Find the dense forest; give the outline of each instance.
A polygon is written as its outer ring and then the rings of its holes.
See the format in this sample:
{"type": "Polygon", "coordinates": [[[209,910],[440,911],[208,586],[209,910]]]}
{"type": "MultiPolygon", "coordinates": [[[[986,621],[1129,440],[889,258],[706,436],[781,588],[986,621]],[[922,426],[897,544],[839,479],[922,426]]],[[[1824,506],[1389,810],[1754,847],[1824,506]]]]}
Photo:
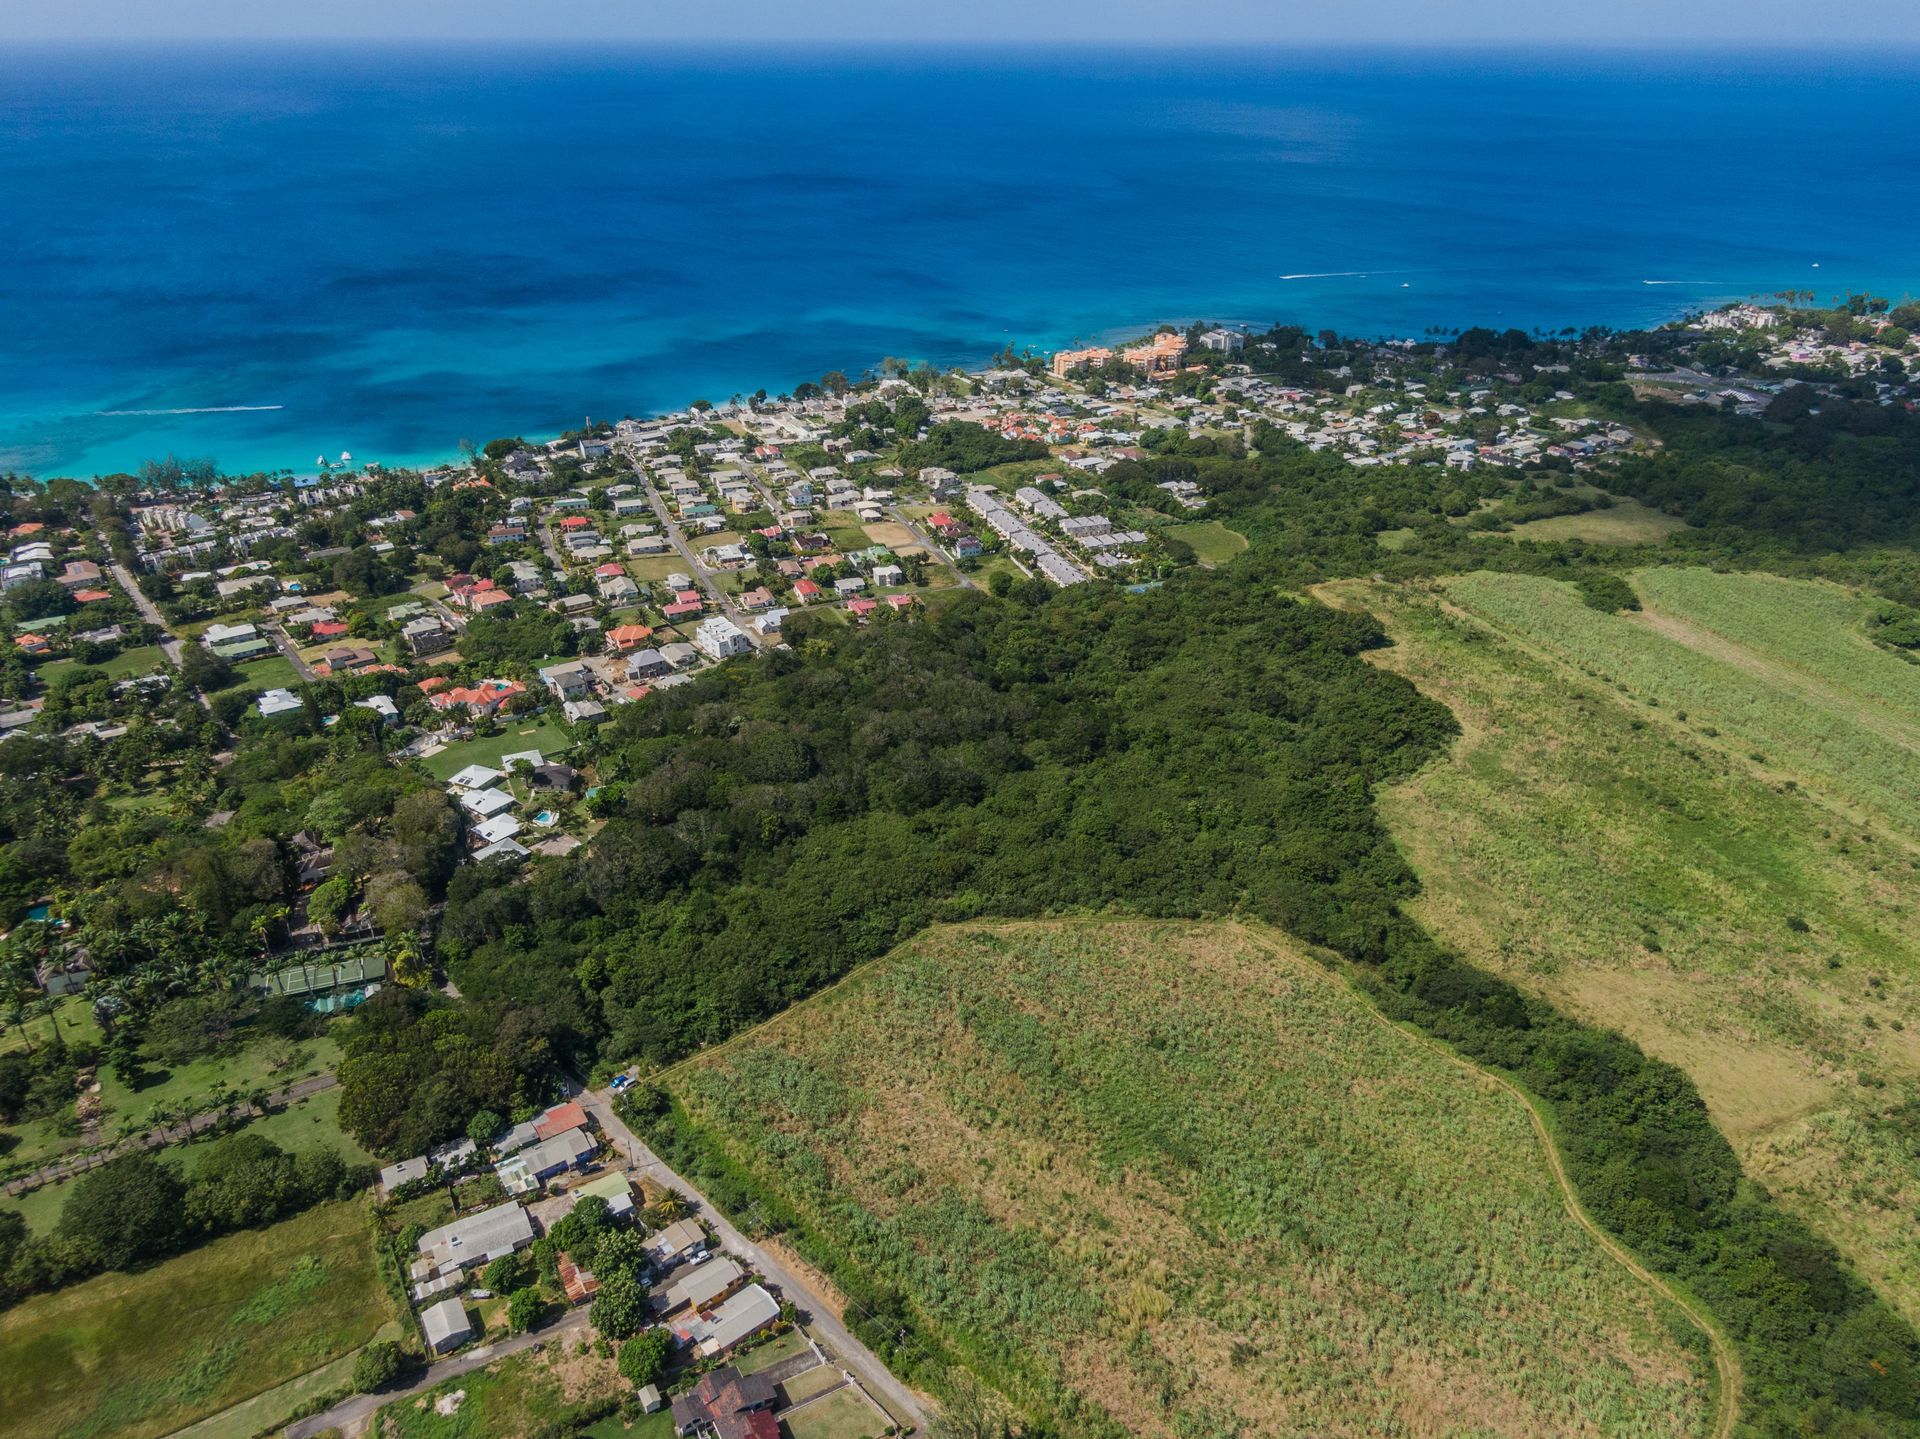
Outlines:
{"type": "Polygon", "coordinates": [[[1377,626],[1245,579],[1194,573],[1144,597],[1091,587],[1028,606],[972,595],[925,622],[877,624],[859,631],[795,628],[792,651],[726,670],[621,713],[601,759],[603,828],[590,850],[519,885],[500,885],[475,868],[453,879],[440,948],[463,995],[534,1000],[572,1029],[575,1044],[612,1056],[668,1059],[763,1017],[934,920],[1116,905],[1152,914],[1191,915],[1251,907],[1291,920],[1318,885],[1367,896],[1407,882],[1369,815],[1365,776],[1415,763],[1452,725],[1444,711],[1352,656],[1382,639],[1377,626]]]}

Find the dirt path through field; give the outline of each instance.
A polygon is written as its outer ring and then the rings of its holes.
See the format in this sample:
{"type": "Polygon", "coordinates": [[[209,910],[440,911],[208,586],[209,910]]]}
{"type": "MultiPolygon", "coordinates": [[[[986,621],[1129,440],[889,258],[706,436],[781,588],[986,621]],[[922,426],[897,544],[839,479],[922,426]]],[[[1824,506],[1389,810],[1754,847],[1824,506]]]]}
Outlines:
{"type": "MultiPolygon", "coordinates": [[[[1708,1432],[1709,1439],[1731,1439],[1740,1406],[1744,1374],[1729,1342],[1706,1310],[1672,1283],[1650,1270],[1587,1214],[1565,1170],[1564,1164],[1536,1100],[1517,1084],[1462,1057],[1445,1044],[1413,1028],[1394,1022],[1365,995],[1365,1011],[1371,1019],[1441,1056],[1451,1064],[1507,1092],[1524,1106],[1568,1214],[1606,1253],[1642,1283],[1676,1307],[1706,1336],[1718,1378],[1718,1411],[1708,1432]]],[[[1290,950],[1268,938],[1257,926],[1241,925],[1244,932],[1265,950],[1288,963],[1297,962],[1290,950]]]]}
{"type": "Polygon", "coordinates": [[[1920,723],[1910,722],[1887,708],[1832,685],[1827,681],[1687,619],[1650,608],[1630,617],[1667,639],[1726,664],[1784,692],[1804,699],[1817,708],[1835,713],[1886,740],[1920,754],[1920,723]]]}

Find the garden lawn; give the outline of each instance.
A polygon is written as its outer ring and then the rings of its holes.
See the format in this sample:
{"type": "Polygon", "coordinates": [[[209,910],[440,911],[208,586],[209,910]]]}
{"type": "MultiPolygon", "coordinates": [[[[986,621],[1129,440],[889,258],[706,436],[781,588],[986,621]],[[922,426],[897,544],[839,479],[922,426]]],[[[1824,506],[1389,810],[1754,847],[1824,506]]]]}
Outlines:
{"type": "Polygon", "coordinates": [[[850,1387],[832,1394],[791,1414],[781,1422],[791,1439],[877,1439],[890,1425],[862,1395],[850,1387]]]}
{"type": "MultiPolygon", "coordinates": [[[[80,1133],[62,1133],[50,1120],[21,1124],[4,1131],[21,1141],[2,1157],[8,1174],[37,1167],[79,1149],[97,1147],[158,1126],[163,1117],[176,1120],[217,1107],[226,1096],[235,1092],[242,1098],[256,1090],[277,1091],[305,1078],[328,1072],[338,1063],[339,1045],[329,1035],[299,1041],[261,1039],[222,1055],[208,1056],[169,1069],[149,1060],[143,1070],[144,1087],[131,1088],[117,1065],[106,1062],[98,1072],[103,1115],[97,1135],[90,1141],[80,1133]]],[[[326,1124],[339,1150],[353,1162],[366,1156],[330,1123],[326,1124]]],[[[275,1115],[258,1123],[282,1125],[290,1132],[299,1127],[290,1116],[275,1115]]]]}
{"type": "Polygon", "coordinates": [[[0,1317],[0,1435],[10,1439],[57,1435],[65,1439],[154,1439],[327,1363],[365,1343],[390,1316],[373,1274],[370,1233],[360,1204],[329,1204],[262,1230],[225,1237],[139,1274],[113,1274],[27,1300],[0,1317]]]}
{"type": "MultiPolygon", "coordinates": [[[[338,1125],[341,1092],[336,1086],[249,1121],[243,1131],[264,1137],[291,1152],[330,1148],[351,1165],[379,1163],[338,1125]]],[[[0,1196],[0,1209],[12,1209],[24,1216],[31,1232],[44,1235],[55,1227],[75,1179],[67,1179],[20,1194],[0,1196]]],[[[211,1134],[158,1151],[190,1175],[219,1136],[211,1134]]]]}
{"type": "Polygon", "coordinates": [[[102,1034],[92,1015],[91,1003],[84,995],[74,994],[57,1001],[53,1015],[35,1014],[24,1019],[25,1038],[19,1025],[8,1023],[0,1032],[0,1055],[25,1048],[38,1048],[49,1040],[56,1020],[61,1037],[71,1043],[84,1042],[98,1044],[102,1034]]]}
{"type": "Polygon", "coordinates": [[[536,748],[548,760],[561,758],[572,745],[572,741],[558,725],[550,721],[518,722],[510,716],[504,721],[502,733],[454,745],[421,761],[436,780],[444,781],[468,765],[479,764],[498,769],[503,755],[536,748]]]}
{"type": "Polygon", "coordinates": [[[673,1072],[680,1138],[746,1172],[802,1216],[810,1244],[868,1283],[903,1295],[917,1323],[1022,1408],[1079,1436],[1474,1434],[1676,1436],[1696,1434],[1709,1409],[1709,1379],[1676,1317],[1570,1219],[1523,1105],[1486,1078],[1390,1025],[1342,980],[1274,935],[1225,924],[1082,922],[935,929],[778,1020],[673,1072]]]}

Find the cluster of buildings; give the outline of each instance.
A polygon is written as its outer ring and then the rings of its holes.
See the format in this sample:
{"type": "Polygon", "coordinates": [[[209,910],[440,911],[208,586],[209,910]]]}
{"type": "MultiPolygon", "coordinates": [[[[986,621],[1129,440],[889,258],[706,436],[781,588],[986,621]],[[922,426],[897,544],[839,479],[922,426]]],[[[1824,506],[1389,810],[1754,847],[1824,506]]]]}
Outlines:
{"type": "Polygon", "coordinates": [[[476,862],[525,859],[534,852],[557,857],[579,847],[581,840],[562,829],[552,804],[576,791],[582,779],[577,771],[567,765],[547,760],[539,750],[531,749],[502,755],[499,769],[478,763],[468,764],[451,776],[446,790],[468,817],[469,860],[476,862]],[[524,800],[514,789],[516,783],[526,791],[524,800]]]}
{"type": "MultiPolygon", "coordinates": [[[[1015,552],[1025,557],[1034,571],[1055,585],[1063,587],[1085,582],[1088,574],[1055,549],[1047,538],[1033,528],[1030,520],[1004,503],[998,490],[974,486],[966,491],[966,506],[1015,552]]],[[[1031,488],[1025,488],[1018,495],[1033,497],[1023,500],[1034,520],[1050,519],[1055,510],[1063,519],[1066,512],[1053,501],[1031,488]],[[1037,500],[1047,513],[1031,508],[1037,500]]]]}

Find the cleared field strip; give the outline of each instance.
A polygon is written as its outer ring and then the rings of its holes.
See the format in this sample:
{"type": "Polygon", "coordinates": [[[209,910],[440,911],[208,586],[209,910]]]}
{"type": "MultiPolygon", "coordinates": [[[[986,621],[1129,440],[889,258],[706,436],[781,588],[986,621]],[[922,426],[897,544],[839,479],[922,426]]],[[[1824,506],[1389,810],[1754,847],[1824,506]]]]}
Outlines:
{"type": "MultiPolygon", "coordinates": [[[[1422,883],[1409,909],[1431,931],[1484,966],[1596,1025],[1617,1030],[1690,1075],[1748,1172],[1839,1250],[1909,1319],[1920,1323],[1920,1156],[1912,1142],[1911,1104],[1920,1086],[1920,914],[1911,901],[1917,858],[1893,829],[1839,824],[1844,799],[1784,784],[1770,763],[1751,762],[1752,737],[1725,728],[1710,738],[1668,704],[1654,707],[1564,658],[1424,588],[1349,581],[1319,588],[1321,599],[1378,613],[1395,643],[1371,656],[1453,710],[1463,734],[1448,756],[1380,794],[1380,812],[1422,883]]],[[[1829,586],[1773,581],[1758,588],[1781,617],[1823,615],[1834,654],[1847,656],[1853,601],[1829,586]]],[[[1644,621],[1593,615],[1621,647],[1646,644],[1644,621]]],[[[1731,578],[1690,572],[1715,586],[1731,578]]]]}
{"type": "MultiPolygon", "coordinates": [[[[1863,699],[1860,690],[1723,640],[1713,645],[1668,621],[1666,633],[1653,622],[1589,609],[1568,585],[1528,576],[1474,573],[1443,582],[1445,593],[1465,610],[1508,635],[1608,684],[1771,772],[1808,786],[1840,808],[1861,808],[1920,836],[1920,786],[1913,782],[1917,755],[1913,716],[1881,699],[1863,699]]],[[[1847,644],[1849,633],[1829,625],[1826,631],[1835,647],[1847,644]]]]}

